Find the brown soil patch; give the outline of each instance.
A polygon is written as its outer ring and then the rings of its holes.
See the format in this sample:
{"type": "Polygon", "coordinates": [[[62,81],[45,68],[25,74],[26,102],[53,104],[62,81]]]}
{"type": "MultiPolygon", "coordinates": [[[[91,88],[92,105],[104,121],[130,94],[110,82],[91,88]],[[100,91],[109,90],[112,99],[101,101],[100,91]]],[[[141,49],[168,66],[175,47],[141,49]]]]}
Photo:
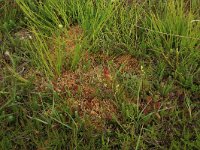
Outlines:
{"type": "Polygon", "coordinates": [[[54,63],[55,62],[58,56],[57,55],[56,50],[61,48],[61,45],[58,44],[60,44],[65,45],[65,49],[67,53],[66,54],[66,62],[72,56],[77,44],[80,44],[82,38],[83,32],[83,31],[80,26],[76,25],[77,26],[71,26],[68,30],[63,32],[62,34],[58,36],[56,35],[52,35],[52,36],[48,42],[47,40],[48,46],[51,52],[50,56],[54,63]],[[58,42],[59,39],[59,43],[58,42]]]}
{"type": "MultiPolygon", "coordinates": [[[[105,122],[111,120],[113,116],[119,118],[120,114],[114,101],[113,102],[114,97],[114,93],[117,91],[115,87],[117,82],[112,75],[116,72],[112,72],[110,68],[108,67],[107,62],[113,59],[102,54],[97,56],[85,52],[85,56],[83,61],[90,61],[91,63],[89,70],[84,70],[81,62],[79,68],[75,71],[67,71],[63,72],[61,76],[57,78],[52,82],[53,84],[54,90],[61,94],[65,98],[67,98],[67,104],[71,109],[72,112],[77,112],[84,121],[85,116],[89,119],[91,124],[98,128],[104,128],[105,122]],[[100,64],[97,62],[101,62],[100,64]]],[[[139,65],[138,61],[134,58],[128,55],[123,55],[114,59],[114,65],[117,67],[114,69],[118,69],[122,64],[123,66],[122,72],[130,73],[138,71],[139,73],[139,65]]]]}
{"type": "MultiPolygon", "coordinates": [[[[137,73],[140,69],[138,61],[130,55],[121,55],[114,59],[111,57],[102,53],[100,54],[93,54],[86,52],[81,56],[83,56],[77,70],[73,71],[67,70],[63,71],[61,75],[52,80],[52,84],[54,89],[63,99],[67,99],[66,102],[63,102],[63,105],[68,105],[72,112],[73,113],[77,112],[82,120],[88,118],[91,124],[98,128],[104,126],[107,121],[111,120],[113,116],[119,118],[120,114],[114,101],[114,93],[117,91],[115,87],[117,83],[114,78],[115,71],[119,69],[123,65],[121,72],[133,73],[133,72],[137,73]],[[83,69],[83,64],[90,62],[88,69],[83,69]],[[108,65],[108,61],[112,61],[114,66],[110,68],[108,65]]],[[[73,52],[77,44],[81,42],[81,37],[84,31],[78,26],[73,26],[67,31],[67,35],[62,37],[66,44],[66,50],[69,57],[73,52]]],[[[45,89],[44,87],[39,89],[45,89]]]]}
{"type": "Polygon", "coordinates": [[[71,26],[68,31],[67,34],[68,32],[68,37],[71,39],[76,39],[80,38],[80,37],[83,33],[83,32],[82,28],[78,25],[74,26],[71,26]]]}
{"type": "Polygon", "coordinates": [[[94,128],[100,129],[105,128],[106,121],[110,121],[115,115],[115,117],[119,117],[119,113],[117,109],[117,107],[113,101],[114,100],[106,99],[101,100],[96,97],[90,100],[86,99],[80,100],[68,99],[67,102],[70,107],[71,105],[71,111],[74,112],[76,111],[82,119],[88,118],[90,123],[96,127],[94,128]]]}
{"type": "Polygon", "coordinates": [[[70,27],[65,36],[63,36],[66,43],[66,50],[68,54],[69,54],[73,53],[74,49],[75,49],[77,44],[80,43],[83,33],[83,31],[80,26],[77,25],[75,26],[70,27]]]}
{"type": "Polygon", "coordinates": [[[140,71],[140,66],[139,61],[130,55],[126,54],[125,55],[121,55],[117,57],[114,61],[114,64],[115,62],[117,68],[118,68],[122,67],[121,72],[134,73],[132,72],[137,73],[139,74],[141,70],[140,71]]]}
{"type": "Polygon", "coordinates": [[[67,104],[71,109],[71,110],[74,114],[75,110],[84,121],[85,116],[86,117],[91,121],[91,124],[98,128],[100,127],[104,127],[105,122],[111,120],[113,115],[114,116],[119,116],[119,114],[117,110],[117,108],[112,99],[107,99],[106,96],[112,93],[113,93],[113,91],[112,86],[108,85],[107,83],[108,79],[104,76],[104,72],[102,67],[98,66],[94,67],[87,71],[80,69],[74,72],[67,71],[63,73],[60,77],[55,79],[52,83],[55,91],[57,91],[63,98],[67,98],[67,104]],[[99,90],[102,95],[105,95],[105,97],[98,94],[99,90]]]}

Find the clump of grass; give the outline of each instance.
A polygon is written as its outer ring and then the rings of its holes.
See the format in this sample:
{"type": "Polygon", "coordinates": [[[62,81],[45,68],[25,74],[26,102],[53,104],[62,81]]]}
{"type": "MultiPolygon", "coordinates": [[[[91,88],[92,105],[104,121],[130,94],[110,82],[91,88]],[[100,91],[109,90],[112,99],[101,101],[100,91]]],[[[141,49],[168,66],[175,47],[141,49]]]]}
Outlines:
{"type": "Polygon", "coordinates": [[[127,52],[136,56],[137,56],[141,53],[140,52],[138,48],[138,32],[136,27],[135,26],[141,18],[140,12],[141,14],[143,9],[143,5],[135,2],[130,3],[132,4],[127,5],[125,1],[121,2],[116,2],[112,5],[115,5],[116,9],[113,16],[108,20],[101,33],[99,36],[99,49],[109,49],[108,53],[112,53],[116,54],[121,53],[127,53],[127,52]]]}
{"type": "Polygon", "coordinates": [[[56,30],[61,23],[64,27],[68,27],[69,26],[69,22],[68,18],[69,18],[66,13],[67,11],[66,3],[64,3],[64,0],[60,1],[50,0],[51,1],[40,2],[36,1],[32,1],[16,0],[17,3],[23,11],[30,23],[42,31],[47,34],[53,30],[56,30]]]}
{"type": "Polygon", "coordinates": [[[170,1],[165,4],[158,5],[163,7],[159,9],[163,11],[154,11],[156,12],[151,11],[143,22],[144,27],[144,31],[147,31],[147,38],[145,41],[147,44],[147,48],[155,54],[155,57],[162,58],[157,60],[159,64],[163,60],[169,67],[174,77],[179,80],[180,84],[187,88],[193,87],[197,81],[199,74],[199,58],[200,56],[198,51],[200,38],[199,31],[199,24],[191,22],[197,17],[195,12],[191,10],[186,11],[185,6],[183,1],[170,1]]]}
{"type": "Polygon", "coordinates": [[[9,32],[15,28],[16,28],[19,23],[20,23],[19,20],[17,22],[17,18],[20,17],[21,17],[21,11],[20,13],[19,8],[16,3],[17,2],[15,2],[11,0],[4,0],[0,1],[0,15],[1,13],[0,17],[1,17],[0,23],[1,25],[0,30],[5,33],[8,32],[9,32]]]}

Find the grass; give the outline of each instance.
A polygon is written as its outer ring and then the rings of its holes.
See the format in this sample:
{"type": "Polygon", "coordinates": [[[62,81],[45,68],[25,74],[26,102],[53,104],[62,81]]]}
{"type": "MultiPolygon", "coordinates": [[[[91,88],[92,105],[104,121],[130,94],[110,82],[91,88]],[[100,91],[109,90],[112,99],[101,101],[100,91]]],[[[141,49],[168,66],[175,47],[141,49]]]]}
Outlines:
{"type": "Polygon", "coordinates": [[[199,1],[195,0],[159,1],[115,1],[103,0],[99,1],[85,0],[43,0],[39,1],[21,0],[0,0],[0,86],[0,149],[136,149],[200,149],[200,110],[199,106],[200,92],[200,51],[199,53],[200,43],[199,1]]]}

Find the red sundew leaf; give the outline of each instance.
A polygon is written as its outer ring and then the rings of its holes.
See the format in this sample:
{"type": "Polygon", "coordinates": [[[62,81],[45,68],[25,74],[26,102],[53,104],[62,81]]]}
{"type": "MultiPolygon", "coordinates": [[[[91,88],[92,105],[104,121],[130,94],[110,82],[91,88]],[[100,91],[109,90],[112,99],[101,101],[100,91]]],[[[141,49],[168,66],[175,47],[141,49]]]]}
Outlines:
{"type": "Polygon", "coordinates": [[[159,102],[155,102],[154,105],[155,110],[156,109],[160,109],[161,105],[161,103],[159,102]]]}
{"type": "Polygon", "coordinates": [[[149,105],[153,100],[151,96],[147,96],[146,99],[146,101],[149,105]]]}
{"type": "Polygon", "coordinates": [[[54,81],[52,81],[52,85],[55,86],[56,86],[56,82],[54,81]]]}
{"type": "Polygon", "coordinates": [[[110,74],[109,71],[108,67],[104,67],[104,71],[103,69],[104,75],[109,75],[110,74]]]}
{"type": "Polygon", "coordinates": [[[74,91],[78,91],[78,85],[76,83],[74,86],[73,84],[73,89],[74,91]]]}
{"type": "Polygon", "coordinates": [[[149,107],[145,107],[147,108],[144,108],[143,113],[146,115],[150,113],[149,107]]]}
{"type": "Polygon", "coordinates": [[[110,72],[108,68],[109,67],[104,67],[103,72],[104,76],[107,80],[111,80],[111,77],[110,72]]]}

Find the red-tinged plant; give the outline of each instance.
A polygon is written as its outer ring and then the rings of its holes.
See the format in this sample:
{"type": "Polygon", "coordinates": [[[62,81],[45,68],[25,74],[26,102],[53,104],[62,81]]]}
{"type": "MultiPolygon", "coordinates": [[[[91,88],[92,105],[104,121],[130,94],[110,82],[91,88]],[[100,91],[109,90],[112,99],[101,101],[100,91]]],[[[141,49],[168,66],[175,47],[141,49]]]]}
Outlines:
{"type": "Polygon", "coordinates": [[[108,67],[104,67],[103,72],[103,74],[106,80],[112,80],[112,76],[111,75],[108,67]]]}

